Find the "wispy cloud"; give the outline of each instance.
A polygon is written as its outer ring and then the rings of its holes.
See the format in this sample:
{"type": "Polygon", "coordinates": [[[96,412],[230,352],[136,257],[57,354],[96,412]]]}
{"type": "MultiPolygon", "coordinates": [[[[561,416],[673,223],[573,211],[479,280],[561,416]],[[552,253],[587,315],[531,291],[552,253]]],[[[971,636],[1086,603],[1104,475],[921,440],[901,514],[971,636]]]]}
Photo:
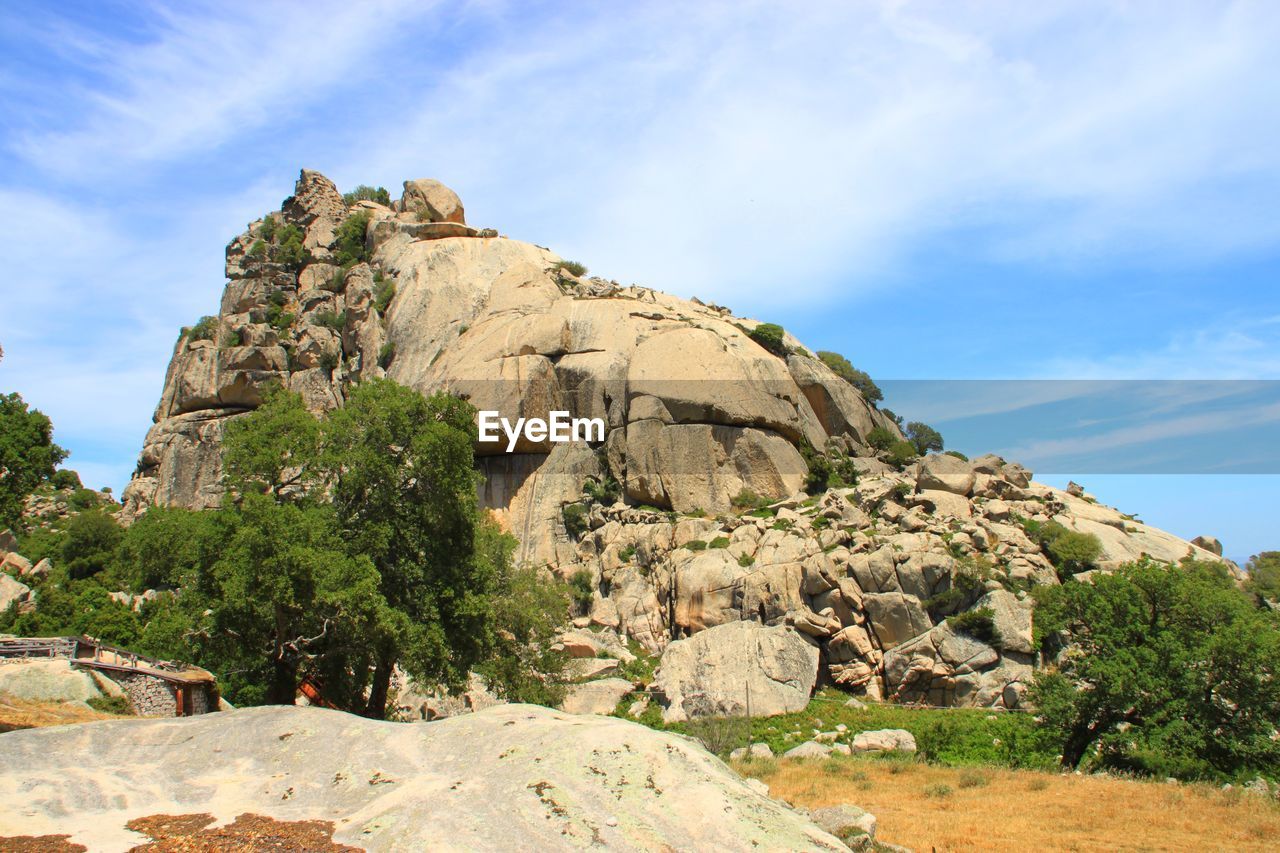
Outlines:
{"type": "Polygon", "coordinates": [[[429,13],[435,4],[405,0],[372,0],[356,4],[327,1],[302,4],[269,1],[252,3],[195,3],[150,6],[147,33],[125,36],[87,29],[66,18],[53,17],[43,26],[28,24],[29,34],[58,52],[68,66],[77,67],[92,82],[68,85],[66,78],[57,79],[48,95],[64,105],[65,113],[56,126],[30,128],[9,141],[13,151],[48,174],[75,181],[117,175],[120,170],[166,163],[189,153],[208,151],[264,125],[301,120],[311,101],[339,87],[363,83],[378,73],[378,46],[412,18],[429,13]]]}

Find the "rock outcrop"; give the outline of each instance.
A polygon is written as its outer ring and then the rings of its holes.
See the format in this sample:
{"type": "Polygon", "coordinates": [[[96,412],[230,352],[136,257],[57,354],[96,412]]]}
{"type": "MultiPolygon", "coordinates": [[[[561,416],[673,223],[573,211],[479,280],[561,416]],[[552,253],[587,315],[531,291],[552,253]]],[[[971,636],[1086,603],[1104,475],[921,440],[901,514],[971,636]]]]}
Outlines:
{"type": "Polygon", "coordinates": [[[314,708],[266,707],[185,719],[108,722],[13,732],[0,738],[0,836],[64,834],[95,851],[126,850],[146,839],[124,828],[127,821],[141,816],[209,813],[222,823],[246,813],[288,821],[319,820],[332,823],[335,841],[369,851],[440,849],[560,850],[598,845],[610,849],[843,850],[843,844],[798,813],[758,792],[695,742],[617,719],[575,716],[533,706],[509,705],[429,724],[385,723],[314,708]]]}
{"type": "MultiPolygon", "coordinates": [[[[227,421],[257,406],[267,385],[275,381],[301,393],[316,411],[341,405],[346,383],[382,374],[425,392],[445,390],[466,394],[476,406],[510,416],[545,416],[552,409],[605,419],[610,433],[599,462],[634,501],[679,510],[723,511],[742,489],[777,499],[793,494],[806,475],[801,445],[824,449],[833,438],[853,449],[873,426],[897,427],[795,341],[786,357],[771,353],[748,336],[756,321],[736,319],[725,310],[634,286],[574,276],[547,249],[468,228],[457,194],[434,180],[406,181],[402,197],[390,208],[365,200],[348,208],[331,181],[305,169],[282,210],[254,223],[227,246],[227,284],[215,324],[184,332],[175,347],[158,408],[124,502],[131,517],[152,504],[208,507],[220,501],[220,434],[227,421]],[[338,266],[338,228],[351,215],[365,221],[365,262],[338,266]],[[300,234],[298,250],[286,234],[300,234]]],[[[548,460],[548,442],[520,442],[521,460],[503,456],[483,465],[494,508],[536,507],[536,500],[518,494],[548,460]]],[[[480,455],[495,455],[499,448],[477,445],[480,455]]]]}
{"type": "Polygon", "coordinates": [[[788,627],[767,627],[752,621],[739,621],[702,631],[685,640],[676,641],[667,647],[653,685],[665,705],[664,722],[677,722],[700,716],[741,716],[747,713],[749,703],[752,716],[768,716],[801,710],[807,705],[818,675],[818,648],[816,643],[788,627]]]}
{"type": "MultiPolygon", "coordinates": [[[[970,461],[942,453],[902,466],[863,443],[876,426],[898,434],[897,424],[791,337],[767,348],[751,336],[759,324],[716,306],[573,273],[552,251],[466,225],[461,200],[437,181],[409,181],[392,206],[362,200],[349,208],[327,178],[305,170],[282,210],[254,223],[227,246],[227,283],[218,316],[181,336],[122,513],[126,520],[154,504],[207,508],[220,502],[220,439],[226,423],[256,407],[269,383],[284,383],[318,412],[341,405],[349,383],[383,375],[424,392],[449,391],[511,419],[562,411],[606,422],[605,440],[562,444],[521,437],[512,453],[493,443],[475,443],[482,499],[520,540],[517,562],[590,577],[594,592],[580,622],[660,655],[667,718],[739,711],[744,670],[733,658],[748,636],[789,639],[757,653],[782,661],[781,682],[765,673],[752,713],[789,710],[818,683],[829,682],[870,697],[947,704],[1014,707],[1036,663],[1029,588],[1061,579],[1033,530],[1051,521],[1099,539],[1098,572],[1138,558],[1223,560],[1215,540],[1184,541],[1102,505],[1078,487],[1064,492],[1034,482],[1028,470],[991,454],[970,461]],[[824,456],[848,484],[811,499],[802,492],[809,466],[824,456]],[[984,640],[948,623],[968,610],[989,610],[993,632],[984,640]]],[[[583,709],[605,708],[615,691],[601,685],[579,691],[583,709]]],[[[435,706],[414,697],[408,714],[435,714],[435,706]]]]}

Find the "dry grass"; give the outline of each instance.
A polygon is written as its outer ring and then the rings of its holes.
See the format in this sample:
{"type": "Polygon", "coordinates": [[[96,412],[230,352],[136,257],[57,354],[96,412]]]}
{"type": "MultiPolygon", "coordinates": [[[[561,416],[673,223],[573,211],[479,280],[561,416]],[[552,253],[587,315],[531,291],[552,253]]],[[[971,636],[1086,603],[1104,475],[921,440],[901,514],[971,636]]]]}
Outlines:
{"type": "Polygon", "coordinates": [[[4,695],[0,695],[0,732],[30,728],[88,722],[107,719],[116,719],[116,715],[100,712],[76,703],[63,703],[37,702],[17,699],[4,695]]]}
{"type": "Polygon", "coordinates": [[[877,815],[879,840],[920,850],[955,851],[1014,851],[1037,850],[1096,851],[1275,850],[1280,834],[1280,807],[1259,797],[1205,785],[1179,785],[1110,778],[988,768],[979,770],[854,758],[820,762],[786,761],[739,765],[739,769],[766,782],[775,797],[809,809],[850,802],[877,815]]]}

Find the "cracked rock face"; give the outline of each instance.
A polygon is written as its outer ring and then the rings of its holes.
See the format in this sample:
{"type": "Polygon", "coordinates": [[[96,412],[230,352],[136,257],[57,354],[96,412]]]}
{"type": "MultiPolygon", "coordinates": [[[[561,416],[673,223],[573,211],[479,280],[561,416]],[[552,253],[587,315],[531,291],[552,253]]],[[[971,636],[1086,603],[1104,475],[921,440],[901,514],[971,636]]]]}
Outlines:
{"type": "Polygon", "coordinates": [[[0,836],[63,834],[95,851],[125,850],[145,840],[124,828],[128,820],[145,815],[210,813],[222,824],[246,812],[285,821],[322,820],[334,823],[334,840],[367,850],[527,850],[576,849],[596,845],[619,850],[845,850],[839,841],[797,813],[759,793],[694,741],[612,718],[576,716],[533,706],[505,705],[429,724],[386,723],[316,708],[264,707],[172,720],[134,720],[26,730],[0,737],[0,836]]]}
{"type": "MultiPolygon", "coordinates": [[[[277,381],[300,393],[316,412],[341,405],[347,383],[382,374],[425,393],[444,390],[467,395],[476,408],[498,411],[507,418],[544,417],[555,409],[606,421],[609,441],[598,449],[601,463],[634,501],[679,511],[724,511],[743,489],[771,498],[786,498],[801,486],[807,468],[798,448],[805,443],[823,450],[832,439],[855,451],[871,427],[897,427],[795,341],[787,358],[770,353],[747,335],[757,322],[734,318],[727,310],[649,290],[570,275],[550,250],[467,227],[459,197],[436,180],[405,181],[404,194],[390,208],[365,200],[347,208],[337,188],[321,174],[306,169],[280,211],[254,223],[227,246],[227,283],[214,330],[183,335],[175,347],[156,415],[125,498],[127,519],[153,504],[208,507],[220,501],[218,444],[223,423],[258,406],[265,386],[277,381]],[[336,235],[342,222],[355,213],[366,217],[367,263],[338,267],[336,235]],[[300,231],[301,252],[286,247],[288,229],[300,231]]],[[[506,512],[515,503],[536,515],[542,508],[532,494],[519,501],[519,491],[555,448],[550,442],[520,439],[514,459],[492,444],[477,446],[491,507],[506,512]]],[[[554,538],[538,530],[535,551],[555,552],[554,538]]],[[[528,515],[510,519],[515,530],[528,515]]]]}

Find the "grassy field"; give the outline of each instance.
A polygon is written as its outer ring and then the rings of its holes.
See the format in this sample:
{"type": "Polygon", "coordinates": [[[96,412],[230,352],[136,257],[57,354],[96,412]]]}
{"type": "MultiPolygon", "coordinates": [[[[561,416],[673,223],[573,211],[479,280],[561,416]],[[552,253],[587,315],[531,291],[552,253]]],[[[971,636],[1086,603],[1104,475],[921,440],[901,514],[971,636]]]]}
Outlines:
{"type": "Polygon", "coordinates": [[[1034,850],[1093,851],[1276,850],[1280,839],[1280,806],[1237,789],[1226,793],[1211,785],[1192,785],[1000,768],[950,767],[916,761],[837,757],[826,761],[758,761],[737,764],[737,770],[768,783],[773,796],[809,809],[849,802],[873,813],[879,820],[877,839],[923,851],[1017,851],[1034,850]]]}
{"type": "Polygon", "coordinates": [[[1038,732],[1029,714],[975,709],[946,709],[914,708],[891,704],[867,703],[859,709],[846,706],[849,696],[831,688],[820,692],[802,712],[767,718],[714,719],[663,726],[657,708],[652,705],[641,721],[653,727],[693,735],[718,754],[727,755],[730,750],[754,742],[766,742],[777,755],[812,739],[816,733],[844,725],[853,732],[890,728],[907,730],[915,736],[921,758],[948,766],[991,766],[1050,769],[1057,766],[1057,747],[1038,732]]]}
{"type": "Polygon", "coordinates": [[[0,693],[0,733],[21,729],[86,722],[108,719],[116,719],[117,715],[97,711],[78,703],[62,703],[38,702],[16,699],[0,693]]]}

